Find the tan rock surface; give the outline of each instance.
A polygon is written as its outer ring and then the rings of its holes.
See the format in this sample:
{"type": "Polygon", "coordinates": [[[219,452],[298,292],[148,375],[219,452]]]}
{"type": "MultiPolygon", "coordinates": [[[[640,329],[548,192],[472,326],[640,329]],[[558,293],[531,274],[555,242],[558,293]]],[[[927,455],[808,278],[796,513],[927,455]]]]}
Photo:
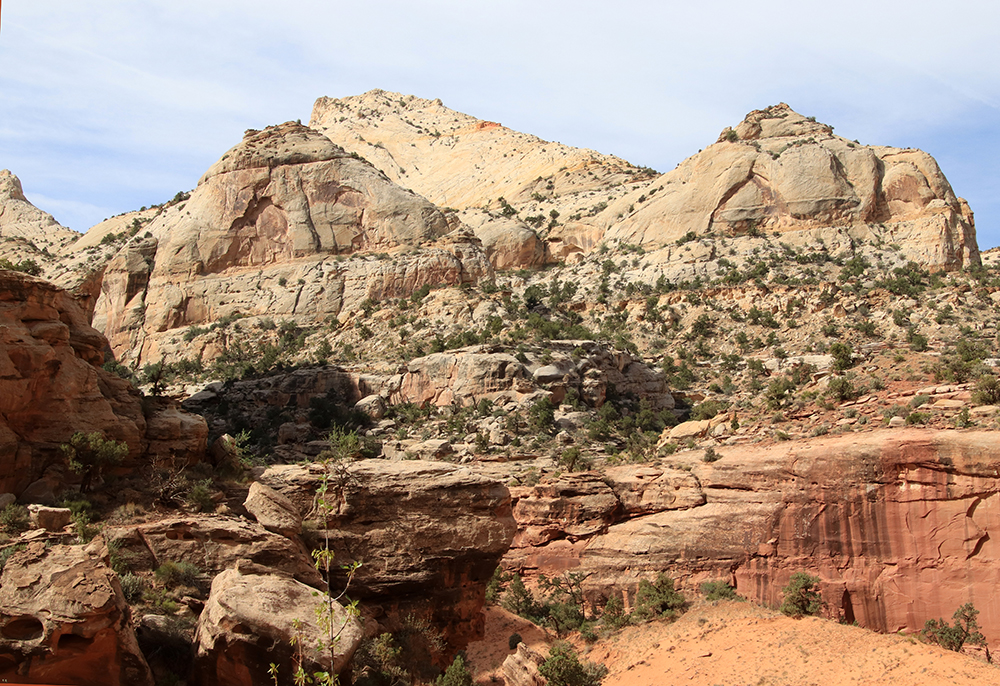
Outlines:
{"type": "Polygon", "coordinates": [[[205,174],[189,199],[170,208],[145,225],[145,233],[132,238],[107,265],[94,319],[95,326],[105,331],[116,351],[128,361],[156,359],[162,354],[191,354],[179,328],[211,322],[228,315],[287,317],[314,322],[357,306],[362,300],[405,296],[423,285],[464,283],[492,277],[492,268],[472,232],[458,230],[428,201],[390,182],[381,172],[350,155],[317,132],[290,122],[258,132],[252,131],[205,174]],[[337,255],[377,253],[378,257],[345,259],[337,255]]]}
{"type": "Polygon", "coordinates": [[[0,606],[4,610],[0,622],[0,678],[4,681],[38,683],[107,684],[111,686],[152,686],[153,678],[137,643],[129,618],[129,612],[116,575],[106,564],[107,551],[101,539],[96,539],[90,546],[46,546],[43,542],[30,543],[27,548],[13,554],[6,563],[0,581],[0,606]]]}
{"type": "Polygon", "coordinates": [[[108,537],[130,551],[143,566],[153,569],[167,561],[188,562],[210,577],[214,576],[244,560],[288,575],[312,587],[323,588],[324,582],[307,550],[298,542],[267,530],[261,524],[242,518],[200,514],[195,516],[166,518],[159,521],[109,529],[108,537]]]}
{"type": "Polygon", "coordinates": [[[80,234],[60,225],[51,215],[37,208],[25,197],[20,180],[11,171],[4,169],[0,171],[0,256],[16,262],[26,259],[33,259],[48,272],[55,267],[54,256],[48,253],[58,253],[62,247],[77,239],[80,234]]]}
{"type": "Polygon", "coordinates": [[[301,666],[309,676],[317,672],[344,673],[363,636],[361,622],[336,601],[327,607],[322,595],[317,596],[314,589],[293,579],[275,574],[252,564],[243,563],[214,577],[209,598],[199,618],[196,636],[195,675],[202,686],[267,686],[275,684],[270,674],[271,664],[277,665],[277,684],[291,684],[296,670],[301,666]],[[319,616],[324,617],[336,639],[333,643],[319,616]]]}
{"type": "Polygon", "coordinates": [[[955,269],[980,263],[972,214],[964,200],[957,198],[932,156],[918,150],[859,145],[831,133],[833,128],[807,119],[783,104],[750,113],[735,131],[725,130],[719,141],[681,163],[677,168],[615,202],[597,218],[606,229],[605,240],[642,245],[648,249],[665,247],[692,232],[698,237],[716,233],[725,236],[742,236],[749,233],[778,231],[793,245],[816,238],[807,231],[820,227],[845,232],[856,241],[898,243],[906,257],[934,269],[955,269]]]}

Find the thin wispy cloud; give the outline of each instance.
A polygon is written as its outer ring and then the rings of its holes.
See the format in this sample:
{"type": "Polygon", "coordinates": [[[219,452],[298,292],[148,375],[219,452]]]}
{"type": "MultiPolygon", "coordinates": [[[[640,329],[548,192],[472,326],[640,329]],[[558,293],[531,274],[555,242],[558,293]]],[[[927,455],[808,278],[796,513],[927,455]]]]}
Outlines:
{"type": "Polygon", "coordinates": [[[1000,209],[994,199],[1000,179],[995,163],[1000,142],[991,132],[1000,100],[1000,46],[995,38],[1000,6],[972,1],[948,7],[925,1],[849,1],[823,6],[791,1],[698,3],[555,1],[542,3],[513,0],[480,2],[376,0],[360,3],[183,0],[143,2],[52,0],[6,7],[1,37],[0,164],[22,177],[26,192],[62,222],[80,231],[111,214],[164,200],[193,185],[208,166],[239,140],[244,129],[292,119],[308,120],[312,101],[322,95],[341,97],[379,88],[441,99],[450,107],[563,143],[591,148],[665,171],[713,141],[723,127],[737,123],[747,111],[781,101],[836,127],[838,133],[868,143],[921,147],[937,156],[958,193],[967,197],[976,213],[981,246],[1000,245],[1000,209]]]}

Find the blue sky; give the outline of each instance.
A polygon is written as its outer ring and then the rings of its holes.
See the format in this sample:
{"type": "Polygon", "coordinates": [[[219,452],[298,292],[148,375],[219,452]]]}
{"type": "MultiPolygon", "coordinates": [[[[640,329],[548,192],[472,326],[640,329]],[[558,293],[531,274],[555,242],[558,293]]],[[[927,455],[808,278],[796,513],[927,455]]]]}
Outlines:
{"type": "Polygon", "coordinates": [[[970,200],[982,249],[1000,245],[1000,40],[1000,3],[868,0],[817,3],[765,0],[754,3],[704,0],[699,3],[647,2],[386,0],[352,3],[334,1],[106,0],[37,0],[3,6],[0,28],[0,163],[20,177],[28,198],[69,227],[81,231],[108,216],[168,199],[194,186],[201,174],[250,128],[308,117],[318,96],[344,97],[377,88],[441,99],[449,107],[566,144],[591,148],[665,171],[714,140],[723,127],[738,123],[747,111],[783,101],[863,143],[923,148],[935,156],[958,194],[970,200]]]}

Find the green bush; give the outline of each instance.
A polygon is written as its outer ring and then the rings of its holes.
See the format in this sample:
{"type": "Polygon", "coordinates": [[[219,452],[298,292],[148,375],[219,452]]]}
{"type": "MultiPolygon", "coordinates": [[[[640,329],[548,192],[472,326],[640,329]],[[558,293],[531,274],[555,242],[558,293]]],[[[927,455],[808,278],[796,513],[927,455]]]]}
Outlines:
{"type": "Polygon", "coordinates": [[[644,579],[640,583],[635,598],[635,608],[632,616],[638,621],[648,621],[659,617],[668,618],[675,618],[686,606],[686,600],[683,595],[675,590],[673,579],[664,573],[660,573],[654,583],[644,579]]]}
{"type": "Polygon", "coordinates": [[[131,604],[137,602],[143,598],[144,594],[149,586],[143,578],[128,572],[120,576],[120,584],[126,601],[131,604]]]}
{"type": "Polygon", "coordinates": [[[779,609],[783,614],[795,617],[817,615],[822,608],[822,601],[819,589],[819,579],[804,572],[797,572],[791,578],[788,584],[782,589],[783,601],[779,609]]]}
{"type": "Polygon", "coordinates": [[[979,613],[974,607],[972,603],[966,603],[957,609],[953,616],[955,622],[952,627],[942,618],[938,620],[927,620],[921,634],[924,639],[947,649],[958,652],[967,643],[972,645],[985,646],[986,640],[982,633],[978,632],[979,626],[976,618],[979,613]]]}
{"type": "Polygon", "coordinates": [[[508,648],[511,650],[515,650],[522,641],[522,637],[519,633],[515,632],[510,635],[508,639],[508,648]]]}
{"type": "Polygon", "coordinates": [[[991,374],[986,374],[979,377],[976,383],[976,387],[972,395],[973,402],[978,405],[991,405],[1000,404],[1000,382],[997,377],[991,374]]]}
{"type": "Polygon", "coordinates": [[[185,561],[177,562],[171,561],[167,561],[155,570],[155,575],[160,582],[165,586],[171,588],[178,586],[194,586],[197,582],[200,571],[195,565],[185,561]]]}
{"type": "Polygon", "coordinates": [[[445,673],[439,676],[435,682],[435,686],[473,686],[473,681],[472,676],[465,664],[465,660],[460,652],[454,659],[451,665],[446,669],[445,673]]]}
{"type": "Polygon", "coordinates": [[[736,593],[736,589],[724,581],[711,581],[702,583],[700,588],[701,592],[707,601],[724,600],[736,600],[740,598],[736,593]]]}
{"type": "Polygon", "coordinates": [[[28,530],[30,527],[30,517],[27,508],[16,503],[11,503],[0,511],[0,527],[6,533],[10,535],[16,535],[28,530]]]}
{"type": "Polygon", "coordinates": [[[848,344],[841,342],[836,342],[830,345],[829,351],[833,358],[833,365],[836,370],[841,371],[846,370],[854,365],[852,348],[848,344]]]}
{"type": "Polygon", "coordinates": [[[70,439],[69,444],[62,444],[61,448],[67,459],[72,470],[82,475],[81,486],[81,492],[88,491],[94,480],[98,479],[107,467],[120,463],[128,454],[129,448],[126,443],[105,438],[101,432],[93,432],[89,433],[77,432],[70,439]]]}
{"type": "Polygon", "coordinates": [[[549,652],[549,656],[539,667],[539,673],[547,679],[549,686],[598,686],[607,674],[607,668],[602,665],[580,660],[572,646],[565,642],[559,641],[552,645],[549,652]]]}

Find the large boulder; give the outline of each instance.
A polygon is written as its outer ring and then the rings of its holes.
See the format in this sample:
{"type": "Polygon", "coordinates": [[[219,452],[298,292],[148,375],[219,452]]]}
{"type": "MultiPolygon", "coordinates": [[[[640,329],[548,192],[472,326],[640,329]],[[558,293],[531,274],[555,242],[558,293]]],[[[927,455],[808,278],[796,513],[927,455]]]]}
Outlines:
{"type": "Polygon", "coordinates": [[[190,563],[209,576],[214,576],[244,560],[284,573],[315,588],[325,588],[324,580],[315,567],[308,551],[297,541],[267,530],[261,524],[237,517],[201,514],[196,516],[166,518],[157,521],[110,529],[107,535],[120,547],[129,552],[136,564],[153,569],[169,561],[190,563]]]}
{"type": "Polygon", "coordinates": [[[239,562],[235,568],[224,571],[213,580],[210,596],[199,618],[195,640],[195,674],[201,686],[292,686],[297,669],[301,668],[311,678],[317,671],[340,675],[347,670],[351,659],[363,637],[362,625],[357,616],[325,594],[317,594],[314,588],[251,563],[239,562]],[[272,665],[276,666],[276,674],[272,674],[272,665]]]}
{"type": "Polygon", "coordinates": [[[138,645],[130,621],[129,610],[116,575],[107,565],[107,549],[100,538],[87,546],[47,546],[42,542],[32,543],[9,558],[0,577],[0,682],[73,684],[106,684],[110,686],[152,686],[152,676],[138,645]]]}
{"type": "MultiPolygon", "coordinates": [[[[442,635],[451,654],[484,635],[483,607],[486,585],[516,532],[508,490],[500,482],[453,464],[419,461],[360,460],[329,472],[323,465],[278,465],[268,468],[259,480],[289,498],[307,518],[305,526],[313,532],[313,546],[331,549],[338,565],[354,562],[363,562],[348,590],[349,597],[361,600],[366,609],[379,608],[380,621],[388,628],[395,628],[409,614],[427,619],[442,635]],[[317,490],[326,483],[327,497],[317,502],[317,490]]],[[[333,584],[347,584],[343,570],[334,572],[333,584]]]]}

